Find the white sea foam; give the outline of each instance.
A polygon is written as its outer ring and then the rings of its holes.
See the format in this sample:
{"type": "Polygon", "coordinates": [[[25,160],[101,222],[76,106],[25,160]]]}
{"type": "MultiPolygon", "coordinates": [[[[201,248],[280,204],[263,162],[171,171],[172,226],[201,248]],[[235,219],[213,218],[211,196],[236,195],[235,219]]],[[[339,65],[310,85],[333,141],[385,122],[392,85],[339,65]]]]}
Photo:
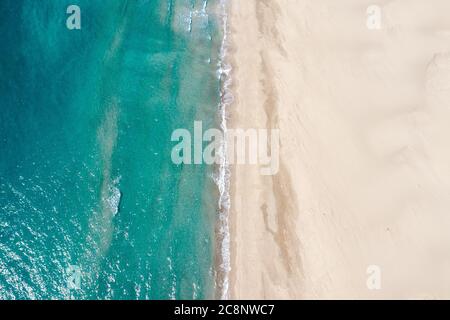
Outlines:
{"type": "MultiPolygon", "coordinates": [[[[218,286],[220,290],[220,297],[225,300],[229,298],[229,273],[231,269],[230,252],[229,210],[231,202],[229,193],[230,185],[230,169],[227,155],[228,147],[226,139],[224,139],[220,148],[219,153],[221,159],[217,175],[215,181],[219,190],[219,238],[220,240],[219,247],[221,251],[221,261],[218,271],[220,274],[218,286]]],[[[232,82],[231,73],[232,69],[231,65],[227,62],[228,48],[228,35],[229,31],[228,20],[228,0],[220,0],[220,14],[223,37],[220,50],[220,58],[217,70],[217,74],[221,82],[221,101],[219,107],[219,115],[221,123],[220,125],[223,132],[226,133],[228,129],[227,122],[228,108],[233,101],[233,97],[230,89],[232,82]]]]}
{"type": "Polygon", "coordinates": [[[119,213],[120,203],[122,195],[121,191],[120,190],[117,186],[120,180],[120,176],[119,178],[114,179],[110,185],[109,184],[108,197],[106,198],[106,202],[114,216],[118,214],[119,213]]]}

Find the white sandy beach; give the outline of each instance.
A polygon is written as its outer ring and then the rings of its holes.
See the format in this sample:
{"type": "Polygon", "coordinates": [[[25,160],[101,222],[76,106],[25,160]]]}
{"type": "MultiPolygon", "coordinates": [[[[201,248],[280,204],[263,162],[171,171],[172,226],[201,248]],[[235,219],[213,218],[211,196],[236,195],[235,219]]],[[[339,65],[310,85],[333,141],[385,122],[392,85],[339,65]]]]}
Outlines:
{"type": "Polygon", "coordinates": [[[279,128],[281,137],[280,172],[275,176],[261,176],[257,166],[238,166],[233,169],[231,222],[232,242],[231,299],[349,298],[406,298],[411,299],[450,298],[450,142],[450,0],[338,0],[232,0],[231,18],[233,73],[235,102],[230,110],[233,128],[279,128]],[[372,3],[381,7],[381,30],[368,30],[366,10],[372,3]],[[379,266],[381,273],[381,290],[368,290],[366,269],[372,265],[379,266]]]}

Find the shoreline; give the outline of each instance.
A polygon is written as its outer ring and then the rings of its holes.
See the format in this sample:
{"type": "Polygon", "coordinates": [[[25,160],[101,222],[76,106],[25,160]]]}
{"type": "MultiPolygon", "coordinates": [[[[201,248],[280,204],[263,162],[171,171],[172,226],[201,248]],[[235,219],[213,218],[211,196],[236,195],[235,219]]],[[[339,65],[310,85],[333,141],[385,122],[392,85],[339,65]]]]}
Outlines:
{"type": "MultiPolygon", "coordinates": [[[[230,192],[230,186],[231,172],[227,157],[227,147],[226,140],[223,140],[220,150],[220,155],[221,162],[217,170],[218,175],[214,179],[219,191],[218,207],[219,217],[216,228],[216,249],[220,252],[220,256],[216,254],[215,261],[216,284],[215,297],[222,300],[227,300],[229,297],[229,276],[231,259],[230,246],[230,230],[229,226],[230,206],[231,199],[230,192]]],[[[230,113],[229,109],[233,102],[233,96],[231,88],[232,84],[232,67],[229,61],[229,51],[230,45],[229,40],[229,21],[230,1],[226,0],[219,0],[219,17],[221,21],[222,35],[222,40],[220,50],[220,58],[217,71],[221,83],[220,94],[220,102],[218,114],[220,121],[220,129],[225,133],[228,128],[228,117],[230,113]]]]}

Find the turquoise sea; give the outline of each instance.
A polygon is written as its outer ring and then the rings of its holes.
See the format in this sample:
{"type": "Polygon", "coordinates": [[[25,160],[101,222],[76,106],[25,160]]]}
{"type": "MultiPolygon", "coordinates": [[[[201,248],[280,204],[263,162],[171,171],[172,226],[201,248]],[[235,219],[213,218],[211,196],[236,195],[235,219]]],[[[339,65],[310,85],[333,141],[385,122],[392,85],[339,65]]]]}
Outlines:
{"type": "Polygon", "coordinates": [[[0,299],[202,299],[215,297],[215,269],[218,190],[213,178],[215,168],[204,165],[174,165],[171,160],[171,132],[179,127],[192,130],[194,120],[202,121],[205,128],[218,126],[221,85],[217,72],[222,36],[219,0],[0,0],[0,299]],[[68,5],[78,5],[81,11],[81,30],[69,30],[66,26],[68,5]]]}

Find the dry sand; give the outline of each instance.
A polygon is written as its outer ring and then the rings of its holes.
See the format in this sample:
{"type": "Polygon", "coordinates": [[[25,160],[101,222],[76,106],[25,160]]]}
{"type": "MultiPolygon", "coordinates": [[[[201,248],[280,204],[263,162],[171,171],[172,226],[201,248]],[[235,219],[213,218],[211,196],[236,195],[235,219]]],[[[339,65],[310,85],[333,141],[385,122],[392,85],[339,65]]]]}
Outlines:
{"type": "Polygon", "coordinates": [[[450,298],[450,141],[450,1],[446,0],[370,0],[232,0],[231,21],[232,29],[235,103],[231,110],[233,128],[279,128],[281,137],[281,167],[277,176],[261,176],[256,166],[236,166],[233,170],[231,223],[232,227],[232,248],[231,299],[340,298],[389,298],[450,298]],[[372,3],[381,7],[381,30],[368,30],[366,10],[372,3]],[[366,284],[368,277],[367,268],[372,265],[379,266],[381,271],[381,290],[369,290],[366,284]]]}

